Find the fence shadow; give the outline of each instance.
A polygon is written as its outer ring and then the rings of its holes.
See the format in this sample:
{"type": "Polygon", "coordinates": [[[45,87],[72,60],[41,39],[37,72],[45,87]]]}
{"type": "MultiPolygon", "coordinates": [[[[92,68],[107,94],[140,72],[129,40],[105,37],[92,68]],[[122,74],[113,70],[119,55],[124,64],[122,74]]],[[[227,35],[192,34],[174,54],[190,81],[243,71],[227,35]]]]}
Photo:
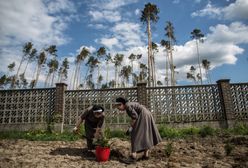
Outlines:
{"type": "Polygon", "coordinates": [[[49,153],[51,154],[49,155],[61,155],[76,156],[80,156],[84,159],[91,160],[95,160],[95,153],[87,150],[87,148],[77,148],[65,147],[63,148],[57,148],[49,153]]]}

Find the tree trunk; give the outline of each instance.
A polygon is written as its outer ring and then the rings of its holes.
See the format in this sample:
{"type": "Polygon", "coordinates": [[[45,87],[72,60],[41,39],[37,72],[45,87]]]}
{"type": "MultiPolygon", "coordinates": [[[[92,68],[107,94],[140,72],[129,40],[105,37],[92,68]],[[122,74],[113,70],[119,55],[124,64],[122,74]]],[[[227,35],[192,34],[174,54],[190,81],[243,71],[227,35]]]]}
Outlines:
{"type": "Polygon", "coordinates": [[[150,17],[148,17],[147,25],[148,41],[148,86],[152,86],[153,81],[152,72],[152,67],[151,63],[152,59],[151,60],[152,55],[151,51],[152,45],[152,41],[151,37],[152,39],[150,24],[150,17]]]}
{"type": "Polygon", "coordinates": [[[196,38],[196,46],[197,50],[198,62],[200,73],[201,79],[200,80],[202,86],[202,74],[200,61],[200,57],[199,53],[198,42],[196,38]]]}

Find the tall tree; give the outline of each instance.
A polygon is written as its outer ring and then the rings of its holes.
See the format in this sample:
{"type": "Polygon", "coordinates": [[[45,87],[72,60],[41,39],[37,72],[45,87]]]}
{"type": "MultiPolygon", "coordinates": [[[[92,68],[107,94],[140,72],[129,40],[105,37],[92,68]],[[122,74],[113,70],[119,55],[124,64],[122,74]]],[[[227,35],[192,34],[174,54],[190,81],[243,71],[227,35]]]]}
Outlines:
{"type": "Polygon", "coordinates": [[[153,81],[153,86],[156,86],[156,79],[157,81],[156,76],[156,69],[155,58],[155,54],[158,53],[159,49],[158,51],[158,47],[156,43],[152,42],[152,62],[151,62],[153,70],[152,71],[152,75],[154,80],[153,81]]]}
{"type": "Polygon", "coordinates": [[[191,38],[195,40],[196,44],[196,48],[197,52],[198,62],[200,74],[200,79],[201,77],[200,81],[202,85],[202,76],[201,65],[200,61],[199,46],[199,42],[203,42],[204,33],[203,35],[200,29],[194,29],[191,33],[191,38]]]}
{"type": "Polygon", "coordinates": [[[108,88],[108,84],[109,80],[108,82],[109,78],[109,65],[112,61],[112,58],[110,53],[108,54],[107,54],[105,59],[107,67],[106,81],[107,86],[108,88]]]}
{"type": "Polygon", "coordinates": [[[122,54],[117,53],[114,58],[113,61],[115,68],[115,80],[116,84],[115,82],[115,89],[118,85],[119,87],[119,71],[121,70],[119,70],[124,57],[124,55],[122,54]]]}
{"type": "MultiPolygon", "coordinates": [[[[104,47],[100,47],[97,52],[98,62],[98,66],[97,64],[98,70],[98,78],[97,76],[98,80],[96,81],[102,81],[103,79],[102,75],[100,75],[101,63],[102,60],[105,59],[106,55],[106,49],[104,47]]],[[[99,89],[101,85],[99,82],[97,86],[99,89]]]]}
{"type": "Polygon", "coordinates": [[[169,53],[170,45],[169,41],[161,40],[160,44],[165,48],[166,54],[165,58],[167,59],[165,59],[166,63],[165,67],[166,71],[165,76],[165,80],[166,86],[169,86],[169,63],[170,65],[169,56],[170,56],[169,53]]]}
{"type": "Polygon", "coordinates": [[[174,33],[174,28],[171,22],[169,21],[166,22],[166,26],[165,28],[166,34],[165,34],[168,38],[169,44],[167,45],[169,52],[169,61],[171,62],[169,62],[171,74],[171,85],[174,86],[175,86],[176,82],[175,77],[175,72],[174,67],[175,67],[173,59],[173,55],[172,50],[173,52],[173,46],[176,41],[176,39],[174,33]]]}
{"type": "Polygon", "coordinates": [[[147,25],[146,32],[147,30],[148,40],[148,86],[153,86],[154,82],[154,76],[152,76],[153,72],[152,61],[152,41],[151,24],[152,22],[156,23],[158,21],[159,17],[158,18],[159,9],[155,4],[147,3],[144,8],[142,12],[141,10],[141,15],[140,20],[147,25]]]}
{"type": "MultiPolygon", "coordinates": [[[[134,70],[133,69],[134,65],[133,65],[135,60],[137,56],[135,54],[131,53],[128,58],[130,60],[131,64],[131,72],[133,75],[134,70]]],[[[132,81],[134,81],[134,76],[132,75],[132,81]]]]}
{"type": "Polygon", "coordinates": [[[28,66],[31,62],[35,61],[35,60],[37,57],[37,50],[34,48],[33,47],[31,51],[27,56],[27,61],[23,74],[25,78],[25,74],[28,66]]]}
{"type": "MultiPolygon", "coordinates": [[[[79,87],[81,73],[80,69],[81,69],[82,62],[88,57],[90,56],[90,52],[87,48],[83,47],[84,48],[80,51],[79,55],[77,55],[75,63],[76,64],[74,73],[73,84],[73,89],[77,89],[75,88],[79,87]]],[[[87,72],[86,75],[84,76],[87,76],[87,72]]]]}
{"type": "Polygon", "coordinates": [[[123,66],[121,72],[120,71],[120,76],[122,76],[125,81],[125,86],[128,86],[129,81],[129,77],[132,73],[132,68],[129,64],[128,66],[123,66]]]}
{"type": "Polygon", "coordinates": [[[5,75],[1,76],[0,81],[0,89],[4,89],[7,83],[7,77],[8,76],[5,75]]]}
{"type": "Polygon", "coordinates": [[[93,77],[93,73],[95,68],[97,67],[98,63],[98,59],[93,56],[90,56],[88,59],[87,63],[85,64],[89,67],[88,68],[86,75],[85,81],[86,85],[90,88],[94,88],[95,86],[94,87],[93,77]],[[89,75],[88,73],[89,71],[89,75]]]}
{"type": "Polygon", "coordinates": [[[61,66],[59,70],[59,76],[58,74],[59,78],[58,76],[58,82],[60,82],[60,83],[68,78],[68,71],[67,71],[69,68],[69,63],[67,58],[66,57],[63,61],[61,66]]]}
{"type": "Polygon", "coordinates": [[[23,54],[17,70],[16,74],[13,78],[12,82],[11,83],[11,88],[15,88],[16,81],[18,80],[19,74],[21,67],[27,56],[28,56],[32,49],[33,45],[31,42],[27,42],[23,47],[23,51],[22,49],[23,54]]]}
{"type": "Polygon", "coordinates": [[[205,75],[207,79],[208,83],[212,84],[210,83],[213,83],[211,81],[211,77],[209,72],[210,68],[210,61],[206,60],[208,59],[203,59],[202,62],[203,67],[205,70],[205,75]]]}
{"type": "Polygon", "coordinates": [[[38,82],[42,67],[43,67],[46,62],[47,57],[45,51],[43,51],[38,55],[37,64],[36,70],[34,74],[33,79],[30,84],[30,88],[32,88],[36,87],[36,86],[38,82]]]}

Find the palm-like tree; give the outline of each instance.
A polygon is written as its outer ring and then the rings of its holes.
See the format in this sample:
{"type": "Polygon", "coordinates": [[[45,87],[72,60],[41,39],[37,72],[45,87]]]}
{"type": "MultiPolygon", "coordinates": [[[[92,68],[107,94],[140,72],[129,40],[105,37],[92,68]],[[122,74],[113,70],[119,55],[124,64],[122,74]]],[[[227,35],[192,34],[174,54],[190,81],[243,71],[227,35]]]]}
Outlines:
{"type": "Polygon", "coordinates": [[[164,85],[163,84],[161,81],[157,81],[157,85],[160,86],[164,85]]]}
{"type": "Polygon", "coordinates": [[[190,67],[190,72],[188,72],[186,77],[188,78],[186,79],[194,80],[192,81],[196,84],[198,84],[198,79],[197,81],[198,78],[196,72],[196,68],[193,66],[190,67]]]}
{"type": "Polygon", "coordinates": [[[151,62],[153,70],[152,69],[153,82],[153,86],[156,86],[156,69],[155,58],[155,54],[158,53],[159,49],[158,51],[158,45],[156,43],[152,42],[152,62],[151,62]]]}
{"type": "Polygon", "coordinates": [[[15,62],[12,63],[8,65],[8,70],[11,72],[13,72],[15,67],[15,62]]]}
{"type": "Polygon", "coordinates": [[[199,46],[199,42],[203,42],[204,33],[203,35],[200,29],[194,29],[191,33],[191,38],[194,39],[195,39],[197,52],[198,59],[198,63],[200,72],[200,81],[202,85],[202,74],[200,61],[199,46]]]}
{"type": "Polygon", "coordinates": [[[53,84],[54,79],[54,75],[58,68],[58,60],[57,62],[56,58],[53,59],[49,61],[47,65],[49,68],[45,82],[45,87],[49,86],[49,82],[51,87],[53,84]]]}
{"type": "Polygon", "coordinates": [[[0,79],[0,89],[4,89],[6,84],[7,78],[6,74],[5,76],[4,74],[0,79]]]}
{"type": "Polygon", "coordinates": [[[106,81],[107,86],[108,88],[108,82],[109,78],[108,80],[109,76],[109,63],[112,62],[112,58],[110,53],[108,54],[107,54],[105,59],[107,67],[106,81]]]}
{"type": "Polygon", "coordinates": [[[86,75],[85,81],[86,85],[90,87],[90,88],[94,88],[93,77],[93,73],[95,68],[97,67],[98,63],[98,59],[93,56],[90,56],[86,64],[88,67],[88,69],[86,75]],[[89,71],[89,75],[88,73],[89,71]]]}
{"type": "Polygon", "coordinates": [[[213,83],[211,81],[211,77],[209,72],[210,68],[210,61],[206,60],[208,59],[203,59],[202,62],[203,67],[205,70],[205,75],[208,81],[208,83],[213,83]]]}
{"type": "MultiPolygon", "coordinates": [[[[131,71],[133,75],[134,73],[134,71],[133,66],[134,62],[137,58],[137,55],[136,55],[132,53],[131,53],[128,58],[130,60],[131,64],[131,71]]],[[[134,77],[132,74],[132,80],[134,83],[134,77]]]]}
{"type": "Polygon", "coordinates": [[[27,61],[23,74],[25,76],[26,71],[29,64],[34,61],[37,57],[37,51],[34,47],[29,54],[27,56],[27,61]]]}
{"type": "Polygon", "coordinates": [[[146,30],[148,35],[148,85],[151,86],[155,83],[153,83],[154,79],[154,76],[151,75],[155,73],[151,72],[153,71],[152,62],[152,39],[151,26],[151,22],[157,23],[155,22],[157,22],[159,18],[158,16],[159,10],[157,6],[155,4],[147,3],[144,8],[143,11],[141,11],[142,14],[140,18],[141,22],[145,23],[147,26],[146,30]]]}
{"type": "Polygon", "coordinates": [[[119,70],[124,57],[124,55],[123,54],[119,54],[117,53],[114,58],[113,61],[115,68],[115,80],[116,84],[115,82],[115,86],[116,88],[118,84],[119,86],[119,70]]]}
{"type": "Polygon", "coordinates": [[[176,82],[175,81],[175,72],[174,68],[175,66],[174,64],[172,50],[173,52],[173,46],[176,41],[176,39],[174,33],[174,28],[171,22],[169,21],[166,22],[166,26],[165,28],[166,34],[165,34],[168,38],[168,42],[169,42],[167,46],[169,53],[170,70],[171,72],[171,85],[174,86],[175,86],[176,82]]]}
{"type": "Polygon", "coordinates": [[[169,53],[170,45],[169,41],[161,40],[160,44],[165,48],[166,54],[166,63],[165,67],[166,71],[165,76],[165,81],[167,87],[169,84],[169,63],[170,65],[169,56],[170,56],[169,53]]]}
{"type": "Polygon", "coordinates": [[[66,57],[63,61],[61,66],[59,70],[58,81],[59,82],[61,83],[62,81],[66,80],[68,76],[67,77],[68,71],[67,71],[69,68],[69,63],[67,58],[66,57]]]}
{"type": "MultiPolygon", "coordinates": [[[[97,64],[98,68],[98,78],[97,76],[98,80],[98,81],[102,81],[102,76],[100,79],[100,67],[101,69],[100,65],[101,67],[100,63],[101,65],[101,60],[104,59],[105,55],[106,57],[106,49],[104,47],[100,47],[97,52],[98,62],[98,66],[97,64]]],[[[98,87],[99,89],[101,85],[99,84],[101,83],[98,83],[98,87]]]]}
{"type": "Polygon", "coordinates": [[[33,76],[33,79],[30,84],[30,88],[32,88],[36,87],[36,86],[38,82],[41,71],[42,68],[46,61],[47,57],[45,52],[43,50],[38,56],[37,63],[36,72],[33,74],[36,74],[35,80],[33,76]]]}
{"type": "Polygon", "coordinates": [[[31,42],[27,42],[23,47],[23,51],[22,49],[23,54],[17,70],[16,74],[13,78],[12,82],[11,83],[11,88],[15,88],[16,81],[18,78],[21,67],[26,58],[29,54],[32,49],[33,45],[31,42]]]}
{"type": "Polygon", "coordinates": [[[131,73],[132,75],[132,68],[129,64],[128,66],[123,66],[121,72],[120,71],[120,76],[122,76],[125,81],[125,86],[128,86],[129,81],[129,77],[131,73]]]}
{"type": "MultiPolygon", "coordinates": [[[[89,57],[90,53],[90,52],[87,48],[83,47],[83,48],[79,54],[80,55],[77,55],[75,63],[76,64],[74,73],[73,77],[74,75],[73,82],[73,89],[77,88],[79,86],[81,73],[80,72],[82,62],[88,57],[89,57]]],[[[87,74],[86,75],[87,77],[87,74]]]]}

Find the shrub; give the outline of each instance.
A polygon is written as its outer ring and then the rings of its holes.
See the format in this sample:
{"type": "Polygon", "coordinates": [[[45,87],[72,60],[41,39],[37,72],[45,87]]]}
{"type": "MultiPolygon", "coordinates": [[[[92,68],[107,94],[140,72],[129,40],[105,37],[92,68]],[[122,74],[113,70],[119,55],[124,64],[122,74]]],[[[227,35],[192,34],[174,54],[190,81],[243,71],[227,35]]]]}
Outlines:
{"type": "Polygon", "coordinates": [[[244,123],[238,123],[234,125],[233,129],[231,129],[231,131],[233,134],[244,135],[248,135],[248,125],[247,125],[244,123]]]}
{"type": "Polygon", "coordinates": [[[214,135],[215,130],[209,126],[205,126],[200,129],[199,134],[202,136],[200,137],[205,137],[209,135],[214,135]]]}

